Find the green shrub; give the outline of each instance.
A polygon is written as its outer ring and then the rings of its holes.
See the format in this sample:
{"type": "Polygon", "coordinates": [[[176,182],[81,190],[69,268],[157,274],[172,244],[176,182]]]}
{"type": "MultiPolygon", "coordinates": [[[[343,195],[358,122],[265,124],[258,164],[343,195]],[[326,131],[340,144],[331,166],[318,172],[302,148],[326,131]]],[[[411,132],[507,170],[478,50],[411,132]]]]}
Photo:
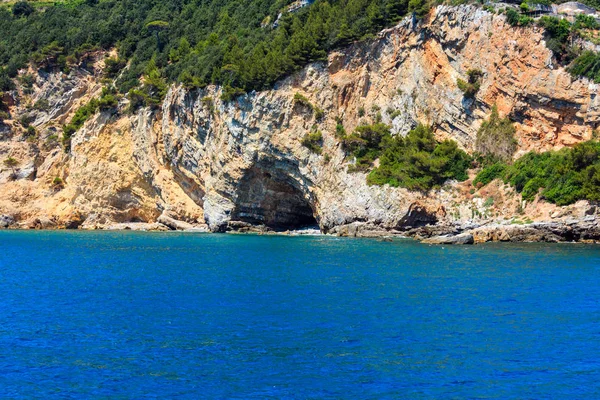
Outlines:
{"type": "Polygon", "coordinates": [[[530,25],[533,24],[534,20],[532,17],[529,17],[525,15],[521,15],[519,18],[518,25],[521,26],[525,27],[530,25]]]}
{"type": "Polygon", "coordinates": [[[492,207],[494,203],[494,199],[493,197],[489,197],[484,201],[483,206],[487,208],[492,207]]]}
{"type": "Polygon", "coordinates": [[[324,110],[318,107],[314,107],[313,109],[314,111],[314,115],[316,120],[321,120],[324,116],[324,110]]]}
{"type": "Polygon", "coordinates": [[[575,76],[581,76],[586,77],[592,80],[597,83],[600,83],[600,53],[596,53],[590,50],[586,50],[574,60],[569,69],[570,73],[575,76]]]}
{"type": "Polygon", "coordinates": [[[105,61],[105,67],[104,71],[107,76],[111,78],[115,78],[118,74],[127,64],[126,60],[118,58],[106,58],[105,61]]]}
{"type": "Polygon", "coordinates": [[[339,121],[336,125],[336,131],[335,136],[340,139],[341,139],[345,138],[347,134],[345,129],[342,123],[340,122],[339,121]]]}
{"type": "Polygon", "coordinates": [[[495,179],[503,178],[507,165],[503,163],[499,162],[485,167],[478,173],[476,177],[473,181],[473,185],[477,187],[480,182],[484,186],[488,184],[495,179]]]}
{"type": "Polygon", "coordinates": [[[294,103],[310,109],[313,113],[316,120],[321,120],[324,116],[324,110],[318,107],[313,105],[305,96],[298,92],[294,94],[294,103]]]}
{"type": "Polygon", "coordinates": [[[494,160],[510,161],[517,148],[517,142],[514,136],[515,129],[511,121],[507,118],[500,119],[497,108],[494,104],[492,108],[492,112],[488,121],[483,122],[477,134],[476,143],[476,151],[486,158],[494,160]]]}
{"type": "Polygon", "coordinates": [[[596,30],[600,28],[600,25],[594,17],[590,15],[582,14],[577,14],[575,20],[573,27],[574,30],[588,29],[592,30],[596,30]]]}
{"type": "Polygon", "coordinates": [[[537,24],[545,29],[547,37],[546,41],[546,45],[559,60],[566,61],[569,55],[568,39],[571,32],[571,24],[565,19],[561,19],[550,16],[543,16],[538,20],[537,24]]]}
{"type": "Polygon", "coordinates": [[[508,23],[512,26],[527,26],[534,22],[533,18],[531,18],[525,15],[521,15],[515,10],[511,8],[506,10],[506,19],[508,23]]]}
{"type": "Polygon", "coordinates": [[[98,108],[103,111],[113,109],[117,107],[118,105],[118,100],[115,95],[111,94],[107,94],[106,96],[101,97],[98,101],[98,108]]]}
{"type": "Polygon", "coordinates": [[[306,134],[300,143],[314,153],[321,154],[322,152],[322,142],[323,138],[321,132],[317,130],[317,131],[306,134]]]}
{"type": "MultiPolygon", "coordinates": [[[[167,83],[158,67],[157,66],[154,58],[147,64],[144,76],[144,84],[141,90],[146,94],[145,99],[146,105],[154,107],[158,106],[162,101],[168,89],[167,83]]],[[[154,22],[160,22],[159,20],[154,22]]]]}
{"type": "Polygon", "coordinates": [[[14,172],[15,167],[20,163],[15,158],[8,156],[3,162],[3,163],[6,167],[11,168],[14,172]]]}
{"type": "Polygon", "coordinates": [[[566,148],[559,151],[553,151],[542,153],[529,152],[509,166],[499,163],[484,168],[477,176],[473,183],[481,182],[485,184],[496,178],[501,177],[521,194],[524,200],[531,201],[539,193],[543,199],[561,206],[571,204],[579,200],[599,201],[600,197],[600,143],[593,141],[576,144],[573,148],[566,148]]]}
{"type": "Polygon", "coordinates": [[[144,106],[146,103],[146,94],[142,91],[138,89],[131,89],[128,94],[127,97],[128,97],[130,102],[129,107],[129,112],[134,112],[140,107],[144,106]]]}
{"type": "Polygon", "coordinates": [[[51,184],[51,188],[55,190],[60,190],[64,188],[64,183],[63,179],[59,177],[55,177],[52,182],[51,184]]]}
{"type": "Polygon", "coordinates": [[[70,142],[72,135],[76,133],[84,124],[85,122],[99,110],[101,111],[111,109],[117,106],[118,101],[112,89],[103,88],[101,96],[99,99],[91,99],[88,103],[77,110],[69,123],[63,126],[63,142],[67,150],[70,146],[70,142]]]}
{"type": "Polygon", "coordinates": [[[480,87],[478,83],[474,84],[471,84],[459,78],[457,80],[457,85],[459,89],[460,90],[461,90],[466,98],[474,98],[480,87]]]}
{"type": "Polygon", "coordinates": [[[519,17],[520,17],[519,13],[515,10],[511,8],[506,10],[506,19],[508,23],[512,26],[516,26],[518,25],[519,17]]]}
{"type": "Polygon", "coordinates": [[[458,148],[456,142],[448,140],[441,142],[436,141],[430,128],[420,125],[408,133],[406,138],[386,136],[383,142],[383,150],[380,160],[380,165],[369,174],[367,181],[370,184],[398,186],[411,190],[426,191],[440,186],[449,179],[455,179],[462,181],[467,179],[467,171],[472,159],[463,151],[458,148]]]}
{"type": "Polygon", "coordinates": [[[360,171],[367,171],[372,167],[372,163],[381,153],[381,149],[382,140],[386,137],[390,137],[389,126],[381,123],[377,123],[372,125],[362,125],[356,128],[353,134],[342,139],[342,146],[345,151],[353,155],[356,160],[354,165],[349,168],[349,171],[355,172],[360,171]]]}
{"type": "Polygon", "coordinates": [[[457,79],[457,86],[463,93],[466,98],[474,98],[476,94],[480,88],[480,79],[484,74],[479,70],[471,69],[467,71],[468,78],[468,82],[461,79],[457,79]]]}
{"type": "Polygon", "coordinates": [[[313,107],[312,103],[308,100],[308,98],[301,94],[302,93],[296,92],[293,99],[296,104],[299,104],[308,108],[312,109],[313,107]]]}
{"type": "Polygon", "coordinates": [[[50,109],[50,105],[48,100],[43,98],[41,99],[39,99],[33,106],[34,109],[40,111],[47,111],[50,109]]]}
{"type": "Polygon", "coordinates": [[[246,92],[242,89],[237,87],[233,87],[229,85],[225,85],[225,86],[222,93],[221,98],[224,102],[229,102],[238,97],[245,94],[246,92]]]}
{"type": "Polygon", "coordinates": [[[381,185],[388,184],[407,188],[411,190],[427,191],[432,188],[440,186],[448,179],[467,180],[467,172],[471,159],[464,151],[460,150],[455,142],[448,140],[438,143],[435,139],[430,128],[420,125],[409,132],[405,139],[401,136],[391,137],[389,126],[381,123],[376,124],[359,126],[352,135],[345,137],[342,142],[343,148],[355,157],[355,164],[349,168],[349,172],[366,171],[372,169],[373,161],[379,158],[379,166],[371,171],[367,177],[367,183],[371,185],[381,185]]]}
{"type": "Polygon", "coordinates": [[[388,110],[388,114],[391,120],[393,120],[397,117],[401,115],[403,113],[399,110],[388,110]]]}
{"type": "Polygon", "coordinates": [[[10,117],[8,113],[8,112],[0,110],[0,123],[3,123],[4,121],[9,119],[10,117]]]}
{"type": "Polygon", "coordinates": [[[207,85],[198,77],[194,76],[191,72],[186,70],[181,73],[178,79],[187,90],[194,90],[206,87],[207,85]]]}
{"type": "Polygon", "coordinates": [[[206,107],[207,107],[211,114],[212,113],[216,110],[215,109],[214,102],[212,97],[208,96],[206,96],[201,99],[202,104],[206,107]]]}

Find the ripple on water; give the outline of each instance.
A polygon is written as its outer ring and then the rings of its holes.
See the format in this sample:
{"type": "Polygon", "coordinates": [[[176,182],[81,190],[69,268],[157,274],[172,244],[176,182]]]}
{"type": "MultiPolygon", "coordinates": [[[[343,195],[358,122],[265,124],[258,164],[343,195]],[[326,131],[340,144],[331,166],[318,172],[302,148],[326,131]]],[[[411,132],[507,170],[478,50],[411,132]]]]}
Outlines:
{"type": "Polygon", "coordinates": [[[0,398],[92,397],[239,398],[600,398],[600,324],[600,248],[588,245],[504,244],[464,247],[430,247],[407,240],[387,242],[343,238],[142,233],[136,232],[0,232],[0,347],[0,398]]]}

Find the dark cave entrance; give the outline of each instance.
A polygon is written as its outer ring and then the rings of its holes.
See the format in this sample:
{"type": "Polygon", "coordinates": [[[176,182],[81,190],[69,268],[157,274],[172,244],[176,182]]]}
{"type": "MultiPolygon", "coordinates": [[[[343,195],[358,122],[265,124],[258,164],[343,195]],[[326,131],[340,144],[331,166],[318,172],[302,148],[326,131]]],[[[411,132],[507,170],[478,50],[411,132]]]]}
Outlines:
{"type": "Polygon", "coordinates": [[[259,167],[254,167],[248,170],[240,182],[237,192],[236,204],[231,215],[231,221],[236,221],[256,226],[263,226],[269,230],[280,231],[292,230],[309,227],[318,228],[318,224],[309,201],[305,197],[297,182],[284,171],[277,169],[271,169],[267,170],[259,167]]]}

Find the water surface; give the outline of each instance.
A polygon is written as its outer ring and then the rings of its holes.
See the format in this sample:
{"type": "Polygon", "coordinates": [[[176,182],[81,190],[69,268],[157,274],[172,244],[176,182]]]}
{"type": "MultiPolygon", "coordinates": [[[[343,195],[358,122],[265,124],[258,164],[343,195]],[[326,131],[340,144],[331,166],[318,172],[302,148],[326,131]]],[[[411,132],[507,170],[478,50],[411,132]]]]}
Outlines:
{"type": "Polygon", "coordinates": [[[260,399],[485,398],[496,399],[519,398],[600,398],[600,247],[588,245],[506,244],[461,247],[431,247],[410,241],[382,242],[376,240],[323,237],[286,237],[118,232],[5,232],[0,232],[0,398],[197,398],[260,399]]]}

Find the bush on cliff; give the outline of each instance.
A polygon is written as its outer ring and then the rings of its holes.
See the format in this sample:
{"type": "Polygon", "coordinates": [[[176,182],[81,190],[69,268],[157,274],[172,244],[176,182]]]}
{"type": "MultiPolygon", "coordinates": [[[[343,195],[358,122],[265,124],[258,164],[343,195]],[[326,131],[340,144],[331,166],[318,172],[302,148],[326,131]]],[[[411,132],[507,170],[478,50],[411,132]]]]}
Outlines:
{"type": "Polygon", "coordinates": [[[522,15],[517,11],[511,8],[508,8],[505,13],[507,22],[512,26],[526,26],[530,25],[533,21],[533,19],[525,15],[522,15]]]}
{"type": "Polygon", "coordinates": [[[485,166],[477,175],[473,181],[473,185],[477,187],[481,183],[482,187],[488,184],[495,179],[503,178],[505,172],[507,167],[506,163],[500,162],[496,162],[496,163],[485,166]]]}
{"type": "Polygon", "coordinates": [[[539,19],[537,24],[545,29],[546,37],[546,47],[551,50],[558,61],[566,65],[570,64],[569,71],[574,77],[586,77],[596,82],[600,82],[600,54],[596,52],[589,50],[582,51],[582,49],[573,43],[577,43],[574,39],[579,38],[590,41],[595,42],[597,33],[596,32],[600,27],[600,25],[593,16],[582,14],[576,16],[574,23],[571,24],[568,20],[550,16],[544,16],[539,19]]]}
{"type": "Polygon", "coordinates": [[[569,70],[573,75],[578,76],[583,76],[588,78],[597,83],[600,83],[600,54],[589,50],[584,52],[575,59],[569,68],[569,70]]]}
{"type": "Polygon", "coordinates": [[[306,134],[302,139],[301,144],[307,148],[312,152],[318,154],[322,154],[322,141],[323,139],[321,131],[317,131],[306,134]]]}
{"type": "Polygon", "coordinates": [[[354,157],[355,163],[349,168],[349,172],[362,171],[369,171],[372,167],[375,160],[379,157],[379,166],[371,171],[367,177],[368,185],[381,185],[388,184],[395,187],[404,187],[410,190],[426,191],[442,185],[446,180],[451,179],[463,180],[467,179],[467,171],[472,159],[463,151],[458,148],[456,142],[448,140],[441,142],[436,141],[430,128],[420,124],[404,138],[399,135],[392,137],[389,126],[382,123],[357,127],[353,134],[342,139],[343,148],[354,157]]]}
{"type": "Polygon", "coordinates": [[[565,148],[560,150],[541,153],[531,152],[526,154],[510,165],[499,163],[485,167],[475,178],[474,183],[481,182],[485,184],[496,178],[501,178],[512,186],[522,195],[523,199],[530,201],[539,193],[543,199],[561,206],[571,204],[579,200],[600,201],[600,143],[595,140],[576,144],[573,148],[565,148]]]}
{"type": "Polygon", "coordinates": [[[459,89],[463,92],[466,98],[474,98],[479,90],[480,86],[480,80],[483,75],[482,71],[475,69],[471,69],[467,71],[468,81],[465,81],[461,79],[457,79],[457,85],[459,89]]]}
{"type": "Polygon", "coordinates": [[[493,161],[499,160],[509,162],[517,148],[517,142],[514,136],[515,129],[511,121],[507,118],[500,118],[497,107],[494,105],[489,119],[483,122],[477,134],[475,150],[486,159],[493,161]]]}
{"type": "Polygon", "coordinates": [[[98,98],[91,99],[88,103],[78,109],[69,123],[63,126],[63,142],[66,149],[69,149],[72,135],[78,131],[90,117],[94,115],[98,110],[103,111],[114,109],[118,103],[118,99],[114,89],[103,88],[101,96],[98,98]]]}
{"type": "Polygon", "coordinates": [[[314,105],[309,101],[307,97],[306,97],[300,93],[296,92],[294,96],[294,103],[306,108],[311,109],[314,114],[315,119],[317,120],[321,120],[324,116],[324,110],[314,105]]]}
{"type": "Polygon", "coordinates": [[[389,126],[382,123],[376,123],[371,125],[362,125],[357,127],[351,135],[342,137],[341,141],[343,149],[354,156],[355,160],[354,164],[349,167],[349,172],[368,171],[372,166],[373,161],[379,157],[386,143],[383,141],[391,138],[389,126]]]}
{"type": "Polygon", "coordinates": [[[442,185],[446,180],[453,179],[462,181],[467,179],[467,171],[471,162],[471,157],[458,147],[455,141],[447,140],[437,143],[431,129],[423,125],[418,125],[415,129],[411,130],[405,138],[398,137],[385,136],[379,166],[370,173],[367,180],[369,184],[381,185],[386,184],[397,187],[404,187],[410,190],[426,191],[442,185]]]}

